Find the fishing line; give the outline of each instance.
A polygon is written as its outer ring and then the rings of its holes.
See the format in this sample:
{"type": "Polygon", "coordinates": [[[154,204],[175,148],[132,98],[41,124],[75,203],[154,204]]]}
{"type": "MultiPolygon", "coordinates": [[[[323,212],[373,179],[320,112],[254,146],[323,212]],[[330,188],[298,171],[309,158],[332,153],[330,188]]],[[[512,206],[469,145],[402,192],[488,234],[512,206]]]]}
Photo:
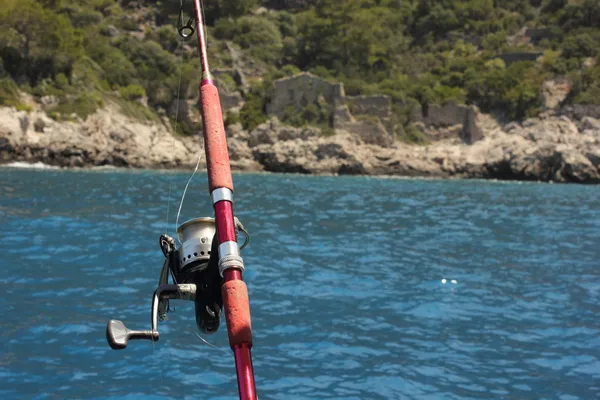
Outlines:
{"type": "MultiPolygon", "coordinates": [[[[205,36],[205,40],[206,46],[208,49],[208,33],[205,22],[203,25],[205,36]]],[[[203,2],[203,0],[200,0],[200,1],[202,16],[203,21],[206,21],[204,9],[205,9],[203,2]]]]}
{"type": "Polygon", "coordinates": [[[196,332],[193,333],[206,344],[210,347],[217,349],[223,352],[229,356],[229,351],[226,350],[222,348],[212,344],[205,339],[196,332]]]}
{"type": "MultiPolygon", "coordinates": [[[[175,138],[177,134],[178,124],[179,111],[180,93],[182,78],[183,64],[184,46],[184,39],[182,36],[180,43],[180,55],[179,78],[177,92],[175,124],[174,135],[171,146],[171,154],[175,153],[174,152],[175,138]]],[[[167,211],[165,225],[165,234],[168,229],[168,223],[170,211],[170,203],[172,190],[173,178],[172,174],[169,179],[168,203],[167,207],[167,211]]]]}
{"type": "MultiPolygon", "coordinates": [[[[175,225],[175,229],[176,231],[180,223],[178,223],[181,211],[186,194],[189,186],[191,182],[199,168],[200,162],[202,158],[202,152],[200,152],[195,168],[192,174],[189,178],[184,189],[180,202],[175,225]]],[[[208,48],[208,34],[207,29],[205,24],[203,24],[203,27],[205,34],[206,39],[205,40],[208,48]]],[[[204,8],[202,0],[200,0],[203,21],[205,21],[204,8]]],[[[181,245],[181,241],[178,235],[176,235],[178,241],[181,245]]],[[[182,7],[183,5],[183,0],[179,0],[182,7]]]]}
{"type": "MultiPolygon", "coordinates": [[[[192,174],[189,178],[187,182],[181,198],[177,215],[176,220],[175,229],[177,230],[179,218],[186,193],[190,183],[194,177],[199,168],[200,162],[202,158],[202,153],[198,158],[196,166],[192,174]]],[[[177,239],[181,245],[181,240],[179,239],[179,235],[177,235],[177,239]]]]}
{"type": "MultiPolygon", "coordinates": [[[[172,140],[170,154],[174,154],[174,149],[178,128],[180,97],[183,70],[184,48],[184,38],[182,37],[179,43],[180,60],[179,65],[179,76],[177,89],[176,106],[175,121],[174,134],[172,140]]],[[[168,227],[168,223],[170,212],[170,206],[173,181],[173,174],[171,174],[169,178],[169,184],[167,210],[165,222],[165,233],[167,233],[168,227]]],[[[159,367],[161,382],[161,387],[165,386],[164,371],[159,367]]],[[[153,355],[158,355],[156,352],[156,344],[154,340],[152,341],[153,355]]],[[[176,284],[175,276],[171,273],[172,280],[176,284]]],[[[160,360],[156,362],[160,365],[160,360]]]]}

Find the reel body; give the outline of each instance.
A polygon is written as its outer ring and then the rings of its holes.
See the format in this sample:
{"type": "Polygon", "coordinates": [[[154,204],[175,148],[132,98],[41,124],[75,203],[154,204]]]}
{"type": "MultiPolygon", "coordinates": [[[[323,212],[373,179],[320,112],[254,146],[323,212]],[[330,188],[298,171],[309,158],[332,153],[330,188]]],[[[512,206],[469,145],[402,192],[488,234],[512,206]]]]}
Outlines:
{"type": "MultiPolygon", "coordinates": [[[[215,222],[213,218],[206,217],[193,219],[185,222],[177,228],[177,235],[181,244],[177,247],[174,239],[166,235],[160,235],[160,247],[165,257],[157,288],[153,296],[151,312],[151,330],[142,330],[138,331],[130,330],[120,321],[114,320],[109,321],[106,332],[108,344],[114,349],[122,349],[126,347],[129,339],[143,339],[155,341],[159,341],[158,321],[165,321],[170,310],[169,300],[181,299],[195,302],[195,318],[198,329],[205,334],[215,333],[219,328],[223,306],[223,300],[221,292],[222,278],[219,272],[219,253],[215,222]],[[174,283],[169,285],[169,275],[174,283]]],[[[239,221],[236,221],[241,229],[248,240],[248,235],[239,221]]]]}

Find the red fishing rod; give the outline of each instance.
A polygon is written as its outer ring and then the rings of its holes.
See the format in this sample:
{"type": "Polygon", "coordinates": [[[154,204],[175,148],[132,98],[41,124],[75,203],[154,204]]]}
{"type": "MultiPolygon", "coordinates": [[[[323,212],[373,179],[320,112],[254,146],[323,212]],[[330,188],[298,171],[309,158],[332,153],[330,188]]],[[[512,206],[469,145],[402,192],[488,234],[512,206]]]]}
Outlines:
{"type": "Polygon", "coordinates": [[[233,209],[233,185],[219,93],[211,75],[208,62],[202,5],[200,0],[194,0],[194,13],[202,73],[200,88],[200,101],[202,109],[203,131],[207,166],[209,189],[213,201],[219,246],[219,270],[224,280],[221,288],[226,317],[229,342],[234,354],[240,399],[256,399],[256,393],[251,354],[252,340],[251,320],[247,287],[242,278],[244,265],[239,253],[233,209]]]}
{"type": "Polygon", "coordinates": [[[158,321],[164,319],[169,311],[169,299],[195,301],[196,324],[200,331],[209,334],[216,332],[220,323],[221,309],[225,311],[229,342],[234,354],[240,400],[257,400],[251,353],[252,343],[252,331],[247,287],[242,277],[245,266],[239,252],[246,244],[249,237],[243,226],[233,214],[233,184],[219,94],[209,69],[202,4],[200,0],[194,0],[194,16],[183,24],[183,1],[178,20],[178,33],[185,38],[190,37],[195,31],[197,35],[202,74],[200,86],[200,102],[202,110],[204,143],[206,156],[209,190],[213,204],[215,218],[198,218],[185,222],[176,229],[180,245],[176,244],[174,239],[165,234],[161,235],[159,242],[165,259],[159,280],[159,285],[154,294],[152,301],[150,330],[130,330],[119,320],[109,320],[106,332],[108,343],[114,349],[124,349],[130,340],[141,339],[159,341],[158,321]],[[246,242],[240,248],[237,242],[237,231],[242,231],[246,236],[246,242]],[[174,283],[168,284],[170,275],[174,283]]]}

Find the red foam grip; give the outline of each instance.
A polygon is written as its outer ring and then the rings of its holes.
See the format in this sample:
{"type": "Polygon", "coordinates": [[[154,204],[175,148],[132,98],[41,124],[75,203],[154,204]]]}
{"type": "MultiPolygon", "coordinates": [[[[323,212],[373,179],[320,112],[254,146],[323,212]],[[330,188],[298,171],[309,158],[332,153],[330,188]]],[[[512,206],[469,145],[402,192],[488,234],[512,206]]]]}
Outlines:
{"type": "Polygon", "coordinates": [[[224,283],[221,288],[225,308],[226,318],[229,340],[231,347],[245,343],[252,345],[252,333],[249,304],[248,299],[248,291],[245,282],[238,280],[232,280],[224,283]]]}
{"type": "Polygon", "coordinates": [[[210,192],[217,188],[227,188],[233,191],[233,186],[225,132],[219,95],[216,87],[212,85],[205,85],[201,87],[201,104],[203,113],[204,135],[209,183],[210,192]]]}

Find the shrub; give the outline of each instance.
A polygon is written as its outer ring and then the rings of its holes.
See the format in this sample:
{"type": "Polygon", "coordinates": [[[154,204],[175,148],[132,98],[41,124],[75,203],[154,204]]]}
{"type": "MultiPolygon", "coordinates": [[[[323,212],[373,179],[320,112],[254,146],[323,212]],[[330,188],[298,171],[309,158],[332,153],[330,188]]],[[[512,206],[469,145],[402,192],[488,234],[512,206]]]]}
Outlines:
{"type": "Polygon", "coordinates": [[[61,89],[64,89],[68,87],[69,85],[69,81],[65,74],[61,73],[60,73],[56,75],[55,80],[56,86],[61,89]]]}
{"type": "Polygon", "coordinates": [[[87,9],[78,8],[72,13],[71,20],[73,21],[73,25],[78,28],[83,28],[88,27],[91,25],[96,24],[102,21],[103,17],[102,13],[93,10],[87,9]]]}
{"type": "Polygon", "coordinates": [[[127,86],[119,88],[119,92],[122,97],[128,100],[138,100],[142,98],[146,95],[145,91],[143,87],[137,84],[131,84],[127,86]]]}
{"type": "Polygon", "coordinates": [[[274,62],[278,60],[283,46],[281,34],[276,24],[270,20],[257,16],[243,16],[234,21],[224,20],[219,21],[215,27],[215,34],[218,38],[232,40],[243,48],[249,50],[253,57],[265,62],[274,62]]]}
{"type": "Polygon", "coordinates": [[[229,110],[226,112],[225,121],[225,126],[228,126],[236,124],[241,122],[239,113],[229,110]]]}
{"type": "Polygon", "coordinates": [[[30,0],[5,0],[0,11],[0,26],[2,30],[2,56],[5,69],[18,81],[28,80],[31,86],[35,86],[38,80],[50,77],[54,77],[61,72],[68,75],[73,62],[82,55],[81,36],[77,34],[70,21],[65,15],[57,14],[50,10],[46,10],[37,2],[30,0]]]}
{"type": "Polygon", "coordinates": [[[258,0],[213,0],[205,2],[205,10],[207,22],[211,24],[221,19],[226,19],[229,17],[239,17],[247,14],[258,5],[258,0]]]}
{"type": "Polygon", "coordinates": [[[7,106],[11,106],[15,108],[20,111],[31,111],[31,107],[21,101],[18,87],[11,78],[5,78],[0,80],[0,105],[7,106]]]}
{"type": "Polygon", "coordinates": [[[244,105],[240,111],[239,118],[245,130],[252,131],[259,125],[267,120],[268,118],[265,112],[265,106],[267,99],[264,84],[259,86],[254,86],[250,91],[247,97],[244,105]]]}
{"type": "Polygon", "coordinates": [[[396,136],[398,140],[405,143],[412,144],[425,145],[429,143],[429,140],[426,135],[419,130],[411,123],[405,125],[397,125],[395,130],[396,136]]]}
{"type": "Polygon", "coordinates": [[[573,85],[570,93],[569,94],[569,99],[572,103],[600,105],[600,64],[587,70],[582,73],[572,74],[571,79],[573,85]]]}
{"type": "Polygon", "coordinates": [[[577,34],[566,38],[562,46],[563,50],[562,56],[567,59],[574,58],[578,59],[588,57],[594,57],[598,52],[598,45],[596,40],[588,33],[577,34]]]}
{"type": "Polygon", "coordinates": [[[82,93],[74,99],[62,102],[53,110],[55,117],[62,120],[68,120],[72,119],[72,115],[74,114],[85,120],[90,115],[94,113],[98,108],[103,106],[104,104],[101,98],[96,93],[82,93]]]}
{"type": "Polygon", "coordinates": [[[89,43],[86,50],[91,59],[97,63],[101,67],[103,76],[111,86],[125,86],[132,82],[138,73],[134,65],[125,55],[121,50],[110,45],[108,41],[101,40],[100,38],[97,38],[89,43]]]}

